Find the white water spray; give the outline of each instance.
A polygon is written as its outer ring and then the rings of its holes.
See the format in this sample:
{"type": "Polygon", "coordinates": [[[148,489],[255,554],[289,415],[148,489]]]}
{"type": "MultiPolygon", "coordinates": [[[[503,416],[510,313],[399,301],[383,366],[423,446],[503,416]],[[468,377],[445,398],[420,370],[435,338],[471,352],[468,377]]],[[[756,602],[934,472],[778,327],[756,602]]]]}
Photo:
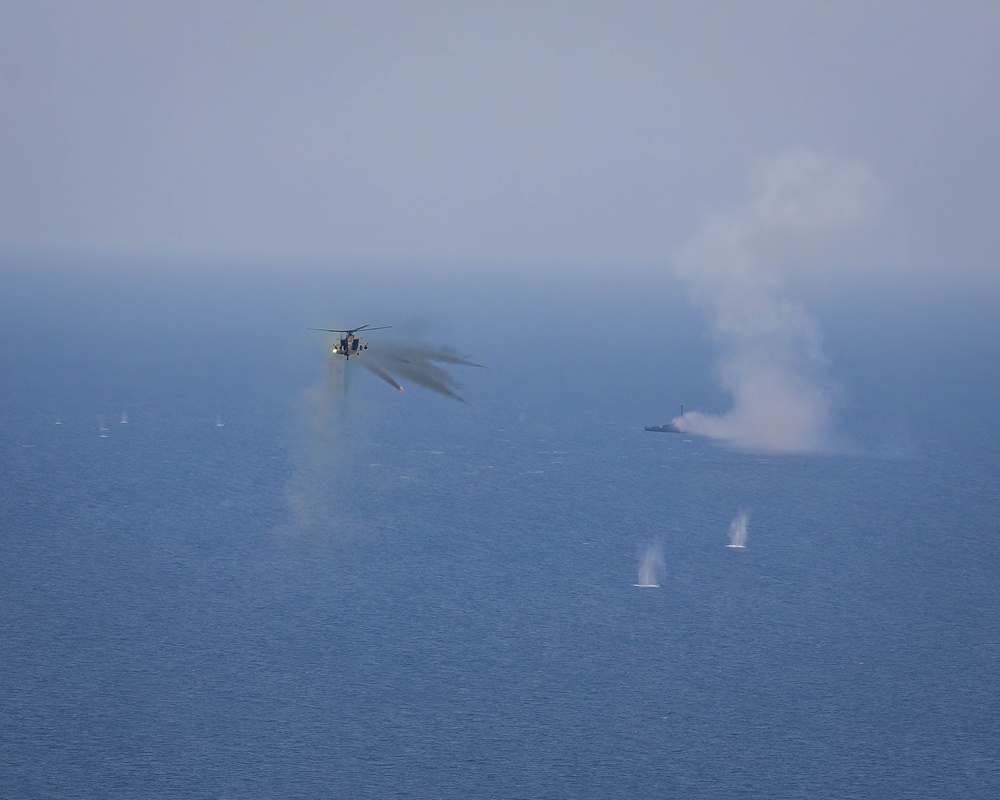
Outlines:
{"type": "Polygon", "coordinates": [[[661,545],[655,541],[648,544],[640,556],[638,574],[638,582],[632,585],[639,588],[659,588],[660,576],[664,568],[664,562],[661,545]]]}
{"type": "Polygon", "coordinates": [[[742,549],[746,548],[749,514],[745,511],[741,510],[737,516],[731,522],[729,528],[729,543],[726,547],[742,549]]]}

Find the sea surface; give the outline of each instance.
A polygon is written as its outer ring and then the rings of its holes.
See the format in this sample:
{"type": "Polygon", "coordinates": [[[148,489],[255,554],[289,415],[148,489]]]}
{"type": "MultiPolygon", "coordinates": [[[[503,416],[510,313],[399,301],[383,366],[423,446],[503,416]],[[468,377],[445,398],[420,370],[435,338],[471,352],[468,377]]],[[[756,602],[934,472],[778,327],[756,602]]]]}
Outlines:
{"type": "Polygon", "coordinates": [[[321,348],[263,382],[245,354],[235,357],[246,371],[217,369],[186,344],[187,359],[164,355],[179,342],[129,344],[117,331],[106,340],[148,357],[95,359],[85,372],[36,371],[51,346],[35,339],[32,359],[4,350],[9,375],[0,427],[0,796],[13,798],[616,797],[753,798],[993,798],[1000,788],[1000,434],[982,409],[875,434],[886,408],[875,401],[846,412],[847,443],[820,454],[785,455],[740,451],[709,440],[642,430],[670,416],[639,420],[627,403],[619,416],[602,403],[543,404],[525,383],[508,385],[503,369],[465,370],[466,404],[411,387],[402,395],[362,372],[332,372],[321,348]],[[746,513],[746,548],[728,548],[730,524],[746,513]],[[123,372],[131,376],[131,398],[115,396],[123,372]],[[658,587],[637,588],[643,568],[658,587]]]}

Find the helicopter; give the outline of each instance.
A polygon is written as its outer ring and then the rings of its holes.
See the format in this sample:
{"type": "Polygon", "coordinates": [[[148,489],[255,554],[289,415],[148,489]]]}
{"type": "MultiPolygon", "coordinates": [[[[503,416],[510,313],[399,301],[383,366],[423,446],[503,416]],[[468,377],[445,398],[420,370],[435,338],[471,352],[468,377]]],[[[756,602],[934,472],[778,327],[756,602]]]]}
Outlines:
{"type": "Polygon", "coordinates": [[[309,328],[312,330],[344,334],[332,349],[332,353],[344,356],[348,361],[352,355],[360,355],[368,346],[367,342],[353,334],[362,331],[372,331],[390,328],[394,326],[383,326],[373,327],[368,324],[354,329],[329,329],[309,328]]]}

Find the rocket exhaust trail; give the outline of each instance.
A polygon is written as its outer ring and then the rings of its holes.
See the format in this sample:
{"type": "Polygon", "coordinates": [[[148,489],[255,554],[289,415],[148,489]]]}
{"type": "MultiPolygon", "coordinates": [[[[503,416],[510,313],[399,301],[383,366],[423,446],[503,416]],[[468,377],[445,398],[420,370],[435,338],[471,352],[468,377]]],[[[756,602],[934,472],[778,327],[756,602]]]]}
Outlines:
{"type": "Polygon", "coordinates": [[[365,353],[364,364],[382,379],[395,385],[392,375],[396,375],[437,393],[461,402],[466,402],[457,392],[458,382],[438,364],[484,367],[471,361],[449,348],[434,348],[386,343],[382,343],[377,350],[373,348],[365,353]]]}
{"type": "Polygon", "coordinates": [[[454,382],[449,374],[442,369],[430,363],[416,363],[412,362],[398,366],[398,374],[426,388],[464,403],[466,401],[453,390],[454,382]]]}
{"type": "Polygon", "coordinates": [[[368,361],[361,361],[362,365],[385,382],[392,386],[400,392],[404,391],[403,387],[400,385],[386,372],[368,361]]]}
{"type": "MultiPolygon", "coordinates": [[[[355,354],[358,362],[381,380],[399,391],[403,391],[403,387],[396,380],[396,375],[445,396],[461,402],[466,402],[457,392],[458,383],[440,364],[486,368],[482,365],[474,362],[447,346],[434,348],[417,345],[382,342],[370,349],[366,345],[355,354]]],[[[331,383],[340,378],[345,388],[350,369],[342,368],[337,359],[338,355],[349,355],[335,350],[328,366],[331,383]]]]}
{"type": "Polygon", "coordinates": [[[422,363],[435,362],[482,368],[487,368],[460,355],[450,347],[432,348],[386,343],[380,346],[378,355],[403,363],[422,363]]]}

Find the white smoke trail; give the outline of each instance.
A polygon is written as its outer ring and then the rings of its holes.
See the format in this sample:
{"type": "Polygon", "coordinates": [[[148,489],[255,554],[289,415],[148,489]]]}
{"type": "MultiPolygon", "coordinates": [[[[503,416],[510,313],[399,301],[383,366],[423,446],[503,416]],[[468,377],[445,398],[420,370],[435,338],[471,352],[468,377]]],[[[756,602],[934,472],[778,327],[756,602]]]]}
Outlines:
{"type": "Polygon", "coordinates": [[[370,432],[378,426],[379,409],[366,401],[363,395],[351,389],[351,371],[340,356],[328,355],[323,374],[317,374],[317,381],[293,398],[288,419],[287,455],[290,468],[283,488],[287,517],[276,527],[276,533],[286,539],[327,546],[371,535],[374,527],[370,514],[359,512],[358,496],[367,496],[379,490],[379,486],[364,482],[366,466],[371,462],[372,440],[370,432]]]}
{"type": "Polygon", "coordinates": [[[734,400],[730,412],[719,415],[689,412],[673,421],[679,430],[730,441],[744,447],[782,452],[808,452],[822,447],[830,429],[833,396],[815,325],[806,312],[786,295],[785,279],[791,269],[803,270],[812,262],[818,249],[868,218],[884,194],[878,181],[863,164],[797,149],[763,163],[758,171],[756,195],[742,209],[709,222],[674,258],[677,274],[686,284],[694,302],[708,314],[713,336],[722,348],[719,378],[734,400]]]}

